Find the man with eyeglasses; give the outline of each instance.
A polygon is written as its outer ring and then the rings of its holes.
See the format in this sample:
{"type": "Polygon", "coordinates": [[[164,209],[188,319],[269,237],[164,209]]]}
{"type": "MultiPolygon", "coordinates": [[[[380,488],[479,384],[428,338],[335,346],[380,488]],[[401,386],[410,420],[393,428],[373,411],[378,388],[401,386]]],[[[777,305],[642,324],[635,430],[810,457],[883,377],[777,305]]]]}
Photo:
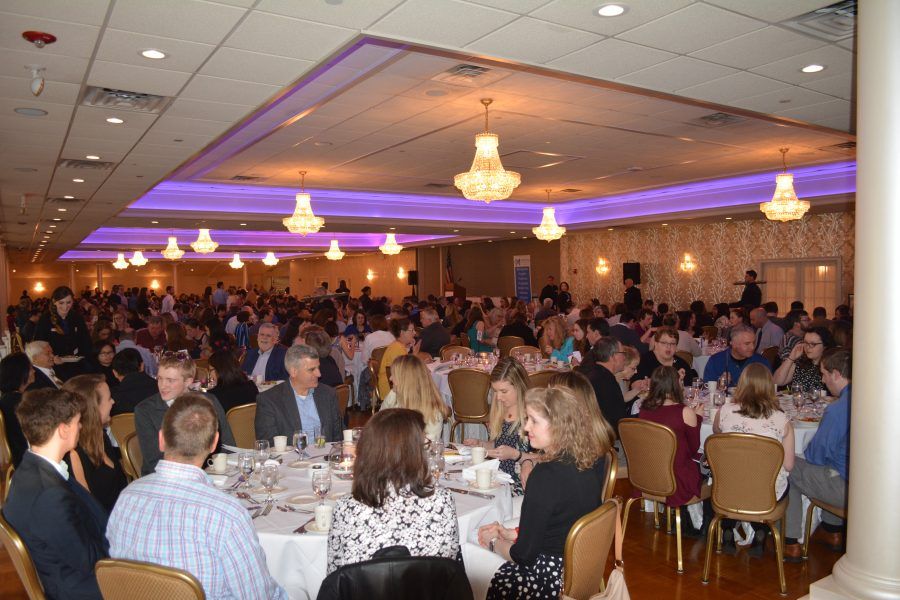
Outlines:
{"type": "Polygon", "coordinates": [[[616,373],[622,371],[625,365],[625,355],[619,341],[612,337],[607,336],[599,338],[576,369],[586,376],[593,387],[598,404],[604,417],[616,431],[620,420],[627,417],[630,411],[630,404],[624,401],[622,390],[616,377],[616,373]]]}
{"type": "Polygon", "coordinates": [[[641,355],[641,359],[634,375],[631,380],[631,388],[647,388],[649,379],[656,368],[660,366],[673,366],[682,378],[683,385],[689,387],[698,375],[691,366],[680,357],[675,354],[679,339],[677,330],[670,327],[662,327],[657,329],[653,336],[654,342],[653,349],[641,355]]]}
{"type": "Polygon", "coordinates": [[[257,342],[258,348],[250,348],[247,352],[241,369],[253,380],[259,375],[266,381],[282,381],[289,378],[285,365],[286,348],[278,343],[278,330],[272,323],[261,323],[257,333],[257,342]]]}
{"type": "Polygon", "coordinates": [[[755,333],[748,327],[739,324],[731,330],[730,347],[711,356],[704,370],[704,381],[717,381],[724,372],[729,372],[731,385],[736,385],[744,368],[749,364],[756,363],[761,363],[771,370],[771,366],[766,358],[754,352],[755,344],[755,333]]]}

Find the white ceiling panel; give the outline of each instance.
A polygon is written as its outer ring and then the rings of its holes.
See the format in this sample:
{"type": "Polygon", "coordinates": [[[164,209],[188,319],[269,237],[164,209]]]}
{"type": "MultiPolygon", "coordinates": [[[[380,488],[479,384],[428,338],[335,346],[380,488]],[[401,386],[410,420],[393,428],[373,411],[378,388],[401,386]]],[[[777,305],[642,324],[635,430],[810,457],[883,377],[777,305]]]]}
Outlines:
{"type": "Polygon", "coordinates": [[[793,18],[835,3],[834,0],[751,0],[705,0],[706,2],[716,5],[762,20],[773,23],[793,18]]]}
{"type": "Polygon", "coordinates": [[[38,127],[44,122],[68,123],[73,107],[69,105],[47,102],[43,98],[39,99],[33,98],[26,103],[18,99],[6,98],[0,98],[0,115],[6,118],[10,118],[24,123],[26,127],[30,125],[34,125],[38,127]],[[23,115],[14,112],[14,109],[23,105],[32,108],[37,108],[47,111],[47,115],[39,117],[35,117],[23,115]]]}
{"type": "Polygon", "coordinates": [[[627,9],[625,13],[615,18],[601,17],[596,12],[597,8],[607,2],[592,0],[555,0],[534,12],[529,16],[605,35],[615,35],[673,12],[690,4],[695,0],[646,0],[625,3],[627,9]]]}
{"type": "Polygon", "coordinates": [[[95,107],[79,106],[73,120],[70,135],[77,137],[86,137],[108,139],[121,142],[136,141],[156,119],[156,115],[126,111],[111,110],[95,107]],[[126,122],[117,125],[109,124],[104,120],[111,116],[122,118],[126,122]]]}
{"type": "Polygon", "coordinates": [[[45,77],[48,82],[57,81],[77,84],[81,83],[88,65],[88,59],[52,54],[42,54],[36,51],[3,50],[3,60],[0,60],[0,75],[14,77],[30,76],[30,72],[25,67],[29,65],[35,65],[46,68],[45,77]]]}
{"type": "Polygon", "coordinates": [[[789,86],[785,83],[743,71],[741,71],[728,76],[697,85],[676,90],[679,95],[708,101],[727,104],[736,99],[759,95],[759,94],[784,89],[789,86]]]}
{"type": "MultiPolygon", "coordinates": [[[[0,97],[14,99],[27,102],[19,102],[18,106],[31,106],[30,101],[36,100],[30,90],[31,78],[13,77],[0,77],[0,97]]],[[[47,81],[39,101],[55,104],[74,104],[80,90],[80,86],[76,84],[65,83],[60,81],[47,81]]]]}
{"type": "Polygon", "coordinates": [[[601,79],[611,80],[665,61],[677,56],[668,52],[615,39],[607,39],[589,47],[551,62],[548,66],[601,79]]]}
{"type": "Polygon", "coordinates": [[[96,59],[164,70],[171,70],[192,73],[198,69],[216,47],[210,45],[113,29],[107,29],[104,35],[96,59]],[[165,52],[167,56],[163,59],[149,59],[142,56],[141,52],[148,49],[155,49],[165,52]]]}
{"type": "Polygon", "coordinates": [[[64,158],[79,159],[84,159],[87,154],[100,155],[100,160],[105,161],[118,162],[122,160],[133,147],[133,143],[120,141],[115,141],[108,139],[98,139],[94,138],[69,136],[61,154],[64,158]]]}
{"type": "Polygon", "coordinates": [[[320,23],[355,29],[365,29],[395,7],[401,4],[404,0],[366,0],[362,2],[298,2],[294,0],[262,0],[255,8],[260,11],[273,13],[320,23]]]}
{"type": "Polygon", "coordinates": [[[296,80],[314,64],[312,61],[300,60],[225,47],[218,49],[200,70],[199,74],[221,77],[234,78],[239,80],[279,86],[284,86],[296,80]]]}
{"type": "Polygon", "coordinates": [[[249,105],[259,105],[280,91],[279,87],[207,76],[198,75],[193,78],[180,95],[181,98],[213,101],[217,102],[226,100],[230,103],[235,103],[249,105]]]}
{"type": "Polygon", "coordinates": [[[88,85],[166,96],[176,96],[191,76],[191,73],[158,69],[105,61],[94,60],[88,79],[88,85]]]}
{"type": "Polygon", "coordinates": [[[376,35],[394,36],[403,39],[422,40],[432,44],[462,47],[503,26],[517,18],[515,14],[452,0],[408,0],[369,28],[376,35]]]}
{"type": "Polygon", "coordinates": [[[225,42],[225,46],[245,50],[259,52],[303,60],[317,60],[329,54],[356,34],[353,30],[270,14],[253,12],[248,17],[225,42]]]}
{"type": "Polygon", "coordinates": [[[833,76],[852,72],[854,63],[854,56],[852,52],[833,45],[829,45],[785,59],[757,67],[750,70],[759,74],[791,83],[805,85],[809,82],[813,82],[833,76]],[[810,64],[820,64],[827,68],[817,73],[802,73],[801,68],[810,64]]]}
{"type": "Polygon", "coordinates": [[[841,115],[843,116],[824,119],[816,122],[816,124],[842,131],[855,130],[855,120],[853,115],[841,115]]]}
{"type": "Polygon", "coordinates": [[[673,91],[680,88],[687,87],[720,78],[735,73],[734,69],[687,57],[681,56],[671,60],[619,78],[618,81],[633,85],[664,91],[673,91]]]}
{"type": "Polygon", "coordinates": [[[0,130],[11,132],[18,132],[20,136],[24,132],[32,131],[39,134],[64,135],[68,126],[68,120],[62,120],[35,119],[18,115],[14,113],[8,116],[6,114],[0,115],[0,130]]]}
{"type": "Polygon", "coordinates": [[[38,2],[31,0],[3,0],[3,11],[38,17],[46,17],[68,22],[96,25],[102,24],[109,4],[109,0],[80,0],[76,3],[69,0],[42,0],[38,2]]]}
{"type": "Polygon", "coordinates": [[[798,108],[794,108],[779,112],[778,114],[787,117],[799,119],[810,122],[834,118],[849,114],[851,109],[850,102],[843,100],[832,100],[827,102],[798,108]]]}
{"type": "Polygon", "coordinates": [[[246,10],[198,0],[155,0],[151,2],[144,0],[117,0],[109,22],[110,27],[127,31],[209,44],[219,44],[245,14],[246,10]]]}
{"type": "Polygon", "coordinates": [[[210,135],[189,134],[182,131],[175,133],[161,129],[155,125],[143,136],[142,143],[165,145],[182,145],[185,147],[195,148],[204,146],[214,139],[214,136],[210,135]],[[178,143],[174,140],[182,140],[178,143]]]}
{"type": "Polygon", "coordinates": [[[778,27],[769,26],[703,49],[690,53],[693,57],[742,69],[747,69],[794,56],[806,51],[825,46],[826,42],[778,27]]]}
{"type": "Polygon", "coordinates": [[[210,119],[233,122],[240,119],[252,110],[252,106],[178,98],[174,101],[167,111],[167,116],[203,119],[210,119]]]}
{"type": "Polygon", "coordinates": [[[549,3],[553,0],[467,0],[471,3],[493,8],[524,15],[529,13],[540,7],[549,3]]]}
{"type": "Polygon", "coordinates": [[[0,12],[0,47],[5,48],[23,50],[34,50],[35,46],[22,37],[22,32],[29,30],[45,31],[51,33],[57,37],[57,41],[39,50],[43,54],[56,54],[84,58],[88,58],[92,55],[100,29],[95,26],[45,19],[5,12],[0,12]]]}
{"type": "Polygon", "coordinates": [[[526,17],[522,17],[466,47],[480,53],[495,56],[512,58],[525,62],[542,64],[588,46],[601,40],[602,36],[564,26],[526,17]]]}
{"type": "Polygon", "coordinates": [[[711,6],[697,3],[620,34],[619,38],[657,48],[678,53],[689,53],[719,42],[724,41],[765,26],[759,21],[711,6]]]}
{"type": "Polygon", "coordinates": [[[830,96],[795,86],[772,92],[742,99],[737,99],[731,103],[735,106],[769,114],[794,108],[827,102],[834,99],[830,96]]]}
{"type": "Polygon", "coordinates": [[[848,100],[852,99],[853,93],[853,72],[846,73],[803,83],[803,87],[809,88],[817,91],[848,100]]]}
{"type": "Polygon", "coordinates": [[[218,136],[232,125],[232,121],[215,121],[203,119],[180,117],[172,115],[168,110],[166,114],[162,115],[155,123],[151,131],[157,131],[177,134],[218,136]]]}

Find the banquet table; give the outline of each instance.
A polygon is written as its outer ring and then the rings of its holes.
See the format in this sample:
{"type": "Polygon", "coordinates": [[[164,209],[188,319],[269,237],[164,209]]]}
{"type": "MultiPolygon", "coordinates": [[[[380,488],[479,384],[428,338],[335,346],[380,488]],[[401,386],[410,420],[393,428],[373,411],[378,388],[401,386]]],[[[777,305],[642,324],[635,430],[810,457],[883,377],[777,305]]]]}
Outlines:
{"type": "MultiPolygon", "coordinates": [[[[321,584],[326,575],[327,536],[313,533],[293,534],[293,530],[313,518],[312,512],[286,512],[274,509],[266,516],[260,516],[253,521],[266,557],[268,568],[274,579],[286,589],[293,600],[315,599],[321,584]]],[[[502,522],[512,516],[512,502],[509,485],[502,485],[489,492],[494,498],[486,499],[454,492],[458,521],[461,548],[468,542],[477,544],[477,529],[482,525],[497,521],[502,522]]],[[[279,484],[287,489],[274,495],[279,506],[298,494],[312,495],[311,480],[307,469],[296,469],[289,466],[297,458],[292,452],[284,455],[279,484]]],[[[472,565],[465,564],[474,589],[481,591],[481,599],[494,571],[475,560],[472,565]]],[[[333,478],[331,491],[326,502],[334,504],[338,496],[350,493],[352,481],[333,478]]],[[[442,479],[440,484],[447,487],[466,488],[458,473],[453,475],[456,479],[449,481],[442,479]]],[[[307,448],[316,463],[327,453],[325,449],[307,448]]],[[[472,554],[471,544],[464,552],[464,556],[472,554]]],[[[451,467],[448,462],[448,468],[458,469],[462,465],[458,462],[451,467]]],[[[253,494],[261,502],[265,495],[253,494]]],[[[235,481],[232,475],[226,485],[235,481]]]]}

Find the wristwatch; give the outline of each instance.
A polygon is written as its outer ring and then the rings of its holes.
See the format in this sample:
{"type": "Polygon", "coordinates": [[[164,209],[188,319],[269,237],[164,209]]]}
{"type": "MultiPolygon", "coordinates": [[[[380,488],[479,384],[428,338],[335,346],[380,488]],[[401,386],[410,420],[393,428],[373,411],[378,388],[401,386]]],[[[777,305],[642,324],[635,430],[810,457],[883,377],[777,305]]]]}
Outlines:
{"type": "Polygon", "coordinates": [[[492,552],[496,551],[495,550],[495,543],[497,540],[497,538],[494,538],[490,540],[489,545],[489,550],[492,552]]]}

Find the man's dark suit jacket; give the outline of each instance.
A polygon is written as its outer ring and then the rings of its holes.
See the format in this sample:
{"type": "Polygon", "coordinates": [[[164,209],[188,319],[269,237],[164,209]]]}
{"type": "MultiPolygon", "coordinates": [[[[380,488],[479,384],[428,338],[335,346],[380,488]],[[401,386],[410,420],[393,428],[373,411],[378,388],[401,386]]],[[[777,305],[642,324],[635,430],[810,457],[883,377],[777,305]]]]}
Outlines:
{"type": "MultiPolygon", "coordinates": [[[[271,355],[266,363],[265,378],[266,381],[283,381],[289,378],[285,365],[284,360],[287,349],[282,345],[276,344],[271,351],[271,355]]],[[[241,369],[249,376],[252,372],[259,357],[259,350],[255,348],[251,348],[247,352],[241,369]]]]}
{"type": "MultiPolygon", "coordinates": [[[[134,411],[136,431],[142,454],[141,476],[147,475],[155,471],[155,467],[163,455],[159,448],[159,442],[158,435],[168,406],[158,393],[138,403],[134,411]]],[[[235,446],[235,440],[221,405],[215,397],[209,394],[203,395],[211,401],[219,421],[219,445],[215,451],[220,452],[223,444],[235,446]]]]}
{"type": "Polygon", "coordinates": [[[450,344],[450,332],[438,322],[436,322],[422,329],[418,336],[421,341],[420,351],[429,353],[433,357],[439,357],[441,348],[446,345],[450,344]]]}
{"type": "MultiPolygon", "coordinates": [[[[54,389],[58,389],[51,379],[40,370],[36,368],[32,367],[34,374],[34,381],[26,389],[28,391],[47,388],[54,389]]],[[[56,378],[59,378],[58,373],[56,378]]]]}
{"type": "MultiPolygon", "coordinates": [[[[292,439],[294,431],[303,429],[294,391],[289,380],[288,380],[260,394],[257,398],[257,406],[255,420],[256,439],[266,439],[274,442],[273,438],[280,435],[292,439]]],[[[315,405],[320,419],[322,432],[329,443],[342,440],[343,423],[337,405],[336,395],[333,388],[320,383],[314,390],[313,395],[315,405]]]]}
{"type": "Polygon", "coordinates": [[[105,535],[107,517],[99,503],[72,478],[67,482],[45,459],[27,451],[13,476],[9,496],[2,510],[5,518],[21,537],[28,549],[48,598],[74,600],[99,600],[101,596],[94,573],[96,561],[108,557],[108,545],[105,535]]]}
{"type": "Polygon", "coordinates": [[[538,343],[531,328],[525,323],[521,321],[514,321],[506,325],[500,330],[499,337],[510,336],[522,337],[524,341],[525,345],[537,347],[538,343]]]}
{"type": "Polygon", "coordinates": [[[613,373],[603,366],[585,361],[576,369],[588,378],[593,388],[598,404],[603,415],[613,428],[618,432],[618,424],[620,420],[628,416],[632,403],[626,403],[620,386],[613,373]]]}
{"type": "Polygon", "coordinates": [[[158,393],[158,386],[156,380],[142,372],[127,374],[111,391],[112,398],[115,402],[111,411],[112,415],[127,413],[133,413],[137,405],[145,399],[158,393]]]}
{"type": "Polygon", "coordinates": [[[622,324],[615,324],[610,327],[610,336],[615,338],[623,345],[627,345],[635,348],[641,355],[648,351],[648,345],[640,341],[640,336],[632,329],[626,325],[622,324]]]}

